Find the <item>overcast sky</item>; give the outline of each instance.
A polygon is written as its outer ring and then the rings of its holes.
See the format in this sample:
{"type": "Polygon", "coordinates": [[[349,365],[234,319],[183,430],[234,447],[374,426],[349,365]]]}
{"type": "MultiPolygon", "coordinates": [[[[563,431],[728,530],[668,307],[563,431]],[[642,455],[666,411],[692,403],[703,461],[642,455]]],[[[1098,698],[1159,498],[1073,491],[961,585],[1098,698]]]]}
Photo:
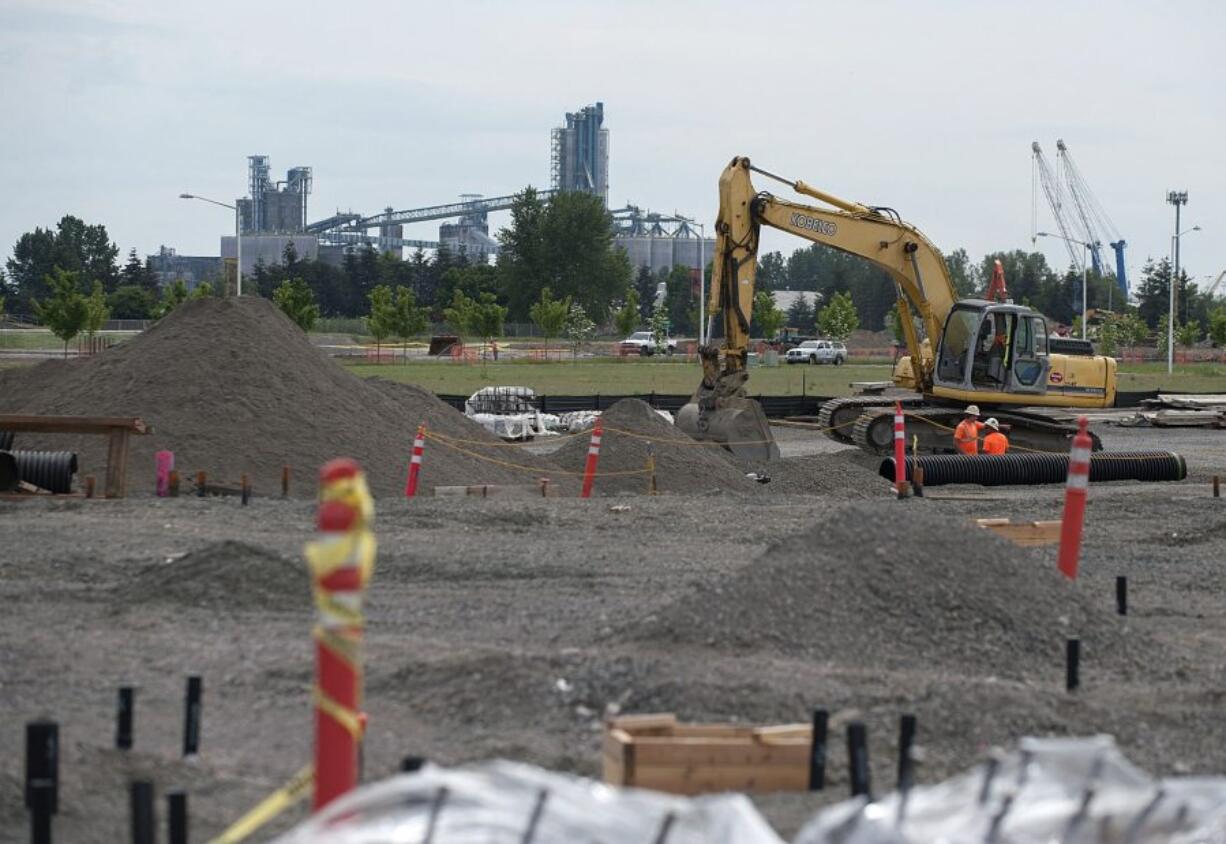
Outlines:
{"type": "MultiPolygon", "coordinates": [[[[1129,267],[1169,252],[1174,210],[1163,201],[1170,188],[1189,191],[1183,228],[1204,227],[1183,239],[1183,263],[1198,276],[1226,269],[1226,130],[1226,3],[912,2],[467,2],[162,2],[0,0],[0,248],[6,258],[19,235],[71,213],[104,225],[121,248],[150,253],[163,243],[185,254],[217,255],[219,236],[232,226],[224,210],[176,198],[183,190],[229,201],[246,192],[246,155],[269,154],[276,178],[296,164],[314,167],[311,220],[345,208],[367,213],[445,203],[464,193],[502,194],[549,182],[549,131],[568,112],[601,99],[611,135],[610,202],[714,219],[718,172],[734,154],[851,199],[895,207],[945,251],[964,246],[976,259],[992,249],[1030,248],[1031,140],[1039,140],[1053,160],[1060,137],[1130,246],[1129,267]]],[[[1058,240],[1037,243],[1058,267],[1069,261],[1058,240]]],[[[802,242],[776,233],[765,244],[789,252],[802,242]]],[[[1039,211],[1039,230],[1055,228],[1045,204],[1039,211]]],[[[408,234],[434,239],[437,223],[408,234]]]]}

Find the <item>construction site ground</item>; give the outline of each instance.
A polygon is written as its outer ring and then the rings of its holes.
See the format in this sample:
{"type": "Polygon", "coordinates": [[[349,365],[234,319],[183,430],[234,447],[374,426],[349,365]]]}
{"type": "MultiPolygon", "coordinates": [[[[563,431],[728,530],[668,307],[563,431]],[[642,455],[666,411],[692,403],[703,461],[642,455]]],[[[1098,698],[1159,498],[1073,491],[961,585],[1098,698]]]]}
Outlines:
{"type": "MultiPolygon", "coordinates": [[[[1092,488],[1080,579],[1072,585],[1053,576],[1055,549],[1015,549],[969,525],[974,517],[1060,518],[1062,488],[931,488],[926,498],[897,501],[870,470],[874,461],[808,431],[776,428],[785,458],[775,469],[781,483],[798,461],[822,459],[827,478],[844,465],[854,488],[818,494],[754,484],[736,492],[537,499],[378,499],[379,561],[368,601],[365,776],[388,776],[409,753],[449,765],[499,756],[598,776],[601,721],[606,714],[669,711],[685,721],[804,722],[815,705],[829,708],[836,736],[855,717],[869,724],[874,788],[892,788],[897,718],[904,711],[919,715],[920,781],[937,782],[1023,735],[1112,733],[1132,760],[1156,774],[1226,772],[1222,700],[1226,668],[1226,501],[1212,499],[1208,478],[1226,467],[1222,431],[1101,429],[1107,448],[1175,450],[1188,457],[1187,483],[1105,485],[1092,488]],[[1064,692],[1063,642],[1077,632],[1086,638],[1081,691],[1064,692]],[[1115,576],[1129,577],[1130,615],[1114,616],[1115,576]]],[[[0,589],[6,610],[0,618],[0,760],[0,827],[15,834],[26,821],[21,798],[22,722],[43,715],[61,724],[60,836],[77,842],[125,840],[128,779],[140,776],[189,790],[193,837],[205,840],[297,771],[311,757],[312,607],[300,548],[311,535],[314,504],[309,499],[157,498],[143,494],[120,501],[50,499],[0,503],[0,589]],[[199,758],[179,760],[186,675],[204,677],[203,738],[199,758]],[[136,685],[135,748],[114,750],[116,689],[136,685]]],[[[785,836],[818,807],[846,795],[846,762],[841,740],[833,740],[827,791],[755,798],[785,836]]],[[[301,806],[273,824],[279,830],[303,815],[301,806]]]]}

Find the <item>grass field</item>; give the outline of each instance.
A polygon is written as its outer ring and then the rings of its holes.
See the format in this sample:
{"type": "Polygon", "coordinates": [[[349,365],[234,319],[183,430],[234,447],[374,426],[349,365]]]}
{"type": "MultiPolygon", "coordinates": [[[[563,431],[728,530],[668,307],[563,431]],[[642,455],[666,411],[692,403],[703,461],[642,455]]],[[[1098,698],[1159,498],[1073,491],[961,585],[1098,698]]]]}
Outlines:
{"type": "MultiPolygon", "coordinates": [[[[525,385],[542,394],[567,395],[648,393],[691,393],[701,377],[698,363],[645,361],[635,358],[551,363],[520,361],[465,365],[443,362],[349,366],[354,373],[366,377],[375,376],[419,385],[438,393],[467,395],[486,385],[525,385]]],[[[843,366],[801,366],[755,367],[750,371],[750,394],[783,395],[850,395],[849,382],[889,380],[891,367],[883,364],[851,364],[843,366]]],[[[1121,364],[1118,385],[1121,391],[1165,390],[1175,392],[1226,392],[1226,364],[1189,364],[1177,366],[1173,375],[1167,375],[1164,363],[1121,364]]]]}

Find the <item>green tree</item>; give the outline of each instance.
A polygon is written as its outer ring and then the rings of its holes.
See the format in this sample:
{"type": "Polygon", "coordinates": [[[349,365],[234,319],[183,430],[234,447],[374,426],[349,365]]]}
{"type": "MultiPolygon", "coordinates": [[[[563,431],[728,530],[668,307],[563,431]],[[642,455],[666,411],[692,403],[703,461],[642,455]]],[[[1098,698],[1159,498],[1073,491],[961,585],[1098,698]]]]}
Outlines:
{"type": "Polygon", "coordinates": [[[86,300],[79,290],[78,273],[56,267],[44,282],[51,295],[42,301],[34,303],[34,308],[39,320],[51,330],[54,335],[64,341],[64,356],[67,357],[68,343],[77,336],[85,325],[88,317],[88,312],[86,300]]]}
{"type": "Polygon", "coordinates": [[[282,282],[274,291],[273,298],[276,305],[300,328],[305,332],[310,332],[320,317],[320,309],[315,300],[312,290],[302,278],[293,278],[282,282]]]}
{"type": "Polygon", "coordinates": [[[786,325],[799,328],[813,325],[816,318],[814,307],[803,292],[788,306],[786,325]]]}
{"type": "MultiPolygon", "coordinates": [[[[1168,330],[1169,318],[1168,314],[1162,314],[1158,319],[1158,323],[1155,330],[1156,344],[1158,351],[1163,354],[1167,353],[1168,347],[1168,330]]],[[[1178,337],[1179,325],[1178,320],[1176,320],[1174,328],[1174,334],[1178,337]]]]}
{"type": "Polygon", "coordinates": [[[614,321],[620,335],[626,336],[634,332],[640,322],[639,300],[637,290],[632,287],[628,292],[622,307],[617,310],[614,321]]]}
{"type": "Polygon", "coordinates": [[[615,246],[613,221],[600,197],[580,192],[567,192],[555,196],[544,204],[530,187],[519,195],[512,209],[512,225],[498,233],[502,248],[499,258],[498,271],[509,312],[516,319],[524,319],[546,285],[554,295],[582,304],[588,313],[605,318],[613,301],[623,298],[632,276],[629,260],[623,250],[615,246]]]}
{"type": "Polygon", "coordinates": [[[893,339],[899,343],[905,342],[902,319],[897,302],[887,315],[886,324],[892,335],[893,339]]]}
{"type": "Polygon", "coordinates": [[[670,321],[667,308],[661,307],[654,310],[649,324],[649,328],[651,332],[654,350],[667,352],[668,348],[667,342],[669,333],[670,321]]]}
{"type": "MultiPolygon", "coordinates": [[[[1209,313],[1208,326],[1208,334],[1214,346],[1220,348],[1226,345],[1226,305],[1220,305],[1209,313]]],[[[3,303],[0,299],[0,315],[3,311],[3,303]]]]}
{"type": "Polygon", "coordinates": [[[208,298],[214,296],[214,288],[211,282],[207,281],[202,281],[193,288],[187,296],[187,300],[192,301],[208,298]]]}
{"type": "Polygon", "coordinates": [[[1202,337],[1201,327],[1198,321],[1194,320],[1176,328],[1176,340],[1179,345],[1190,348],[1196,344],[1202,337]]]}
{"type": "Polygon", "coordinates": [[[785,323],[786,314],[776,306],[773,296],[768,291],[758,291],[755,295],[752,308],[751,329],[757,336],[769,339],[774,337],[785,323]]]}
{"type": "Polygon", "coordinates": [[[136,249],[132,248],[129,252],[127,260],[120,272],[116,290],[123,286],[134,286],[145,290],[156,295],[159,286],[157,275],[147,264],[138,257],[136,249]]]}
{"type": "Polygon", "coordinates": [[[817,318],[817,325],[823,336],[836,341],[845,341],[859,325],[859,319],[850,293],[839,293],[832,296],[829,301],[820,311],[817,318]]]}
{"type": "Polygon", "coordinates": [[[395,334],[397,328],[395,307],[391,288],[385,285],[376,285],[368,295],[370,306],[369,313],[365,318],[367,330],[376,340],[376,362],[381,354],[381,344],[384,339],[395,334]]]}
{"type": "Polygon", "coordinates": [[[541,289],[540,298],[529,310],[529,315],[534,324],[540,329],[547,348],[551,338],[559,336],[565,323],[571,304],[571,298],[553,299],[549,287],[541,289]]]}
{"type": "Polygon", "coordinates": [[[150,318],[157,301],[155,293],[140,286],[125,284],[118,286],[108,298],[108,305],[114,318],[119,319],[141,320],[150,318]]]}
{"type": "Polygon", "coordinates": [[[110,312],[107,302],[107,298],[101,282],[94,280],[90,297],[86,297],[86,317],[82,328],[88,338],[92,339],[102,327],[109,318],[110,312]]]}
{"type": "Polygon", "coordinates": [[[189,298],[189,293],[185,282],[182,278],[178,278],[163,288],[161,300],[154,309],[154,317],[159,318],[166,316],[189,298]]]}
{"type": "MultiPolygon", "coordinates": [[[[965,249],[960,248],[943,257],[952,283],[959,297],[964,298],[972,298],[986,283],[982,284],[978,269],[971,262],[968,254],[965,249]]],[[[1008,284],[1008,276],[1005,283],[1008,284]]]]}
{"type": "Polygon", "coordinates": [[[33,307],[33,301],[45,298],[50,291],[49,282],[55,268],[76,273],[79,279],[102,282],[105,292],[112,292],[118,284],[119,274],[115,265],[118,249],[111,241],[104,226],[87,224],[75,216],[65,215],[53,230],[38,228],[21,236],[14,247],[12,255],[5,263],[17,300],[27,307],[33,307]]]}
{"type": "Polygon", "coordinates": [[[407,362],[407,344],[409,339],[425,332],[429,325],[429,314],[427,308],[417,306],[415,295],[411,288],[402,286],[395,289],[394,307],[395,311],[395,335],[401,338],[405,361],[407,362]]]}
{"type": "Polygon", "coordinates": [[[564,335],[571,341],[573,357],[576,361],[580,346],[594,335],[596,326],[580,303],[572,301],[563,329],[564,335]]]}
{"type": "Polygon", "coordinates": [[[482,292],[469,311],[469,324],[472,331],[479,336],[487,343],[502,334],[508,309],[498,304],[495,295],[489,292],[482,292]]]}

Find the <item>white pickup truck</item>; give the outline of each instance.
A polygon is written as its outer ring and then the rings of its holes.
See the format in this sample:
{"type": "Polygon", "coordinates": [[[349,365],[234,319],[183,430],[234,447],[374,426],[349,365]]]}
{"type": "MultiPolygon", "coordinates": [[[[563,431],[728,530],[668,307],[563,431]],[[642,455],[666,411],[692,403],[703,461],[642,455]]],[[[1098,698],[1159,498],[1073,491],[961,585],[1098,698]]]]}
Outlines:
{"type": "Polygon", "coordinates": [[[847,350],[845,344],[841,342],[826,340],[808,340],[786,351],[786,363],[791,364],[799,363],[820,364],[829,363],[838,366],[843,364],[847,357],[847,350]]]}
{"type": "Polygon", "coordinates": [[[651,331],[640,331],[633,333],[620,343],[624,351],[636,352],[644,356],[650,356],[658,352],[675,353],[677,346],[677,340],[667,337],[663,345],[658,345],[651,331]]]}

